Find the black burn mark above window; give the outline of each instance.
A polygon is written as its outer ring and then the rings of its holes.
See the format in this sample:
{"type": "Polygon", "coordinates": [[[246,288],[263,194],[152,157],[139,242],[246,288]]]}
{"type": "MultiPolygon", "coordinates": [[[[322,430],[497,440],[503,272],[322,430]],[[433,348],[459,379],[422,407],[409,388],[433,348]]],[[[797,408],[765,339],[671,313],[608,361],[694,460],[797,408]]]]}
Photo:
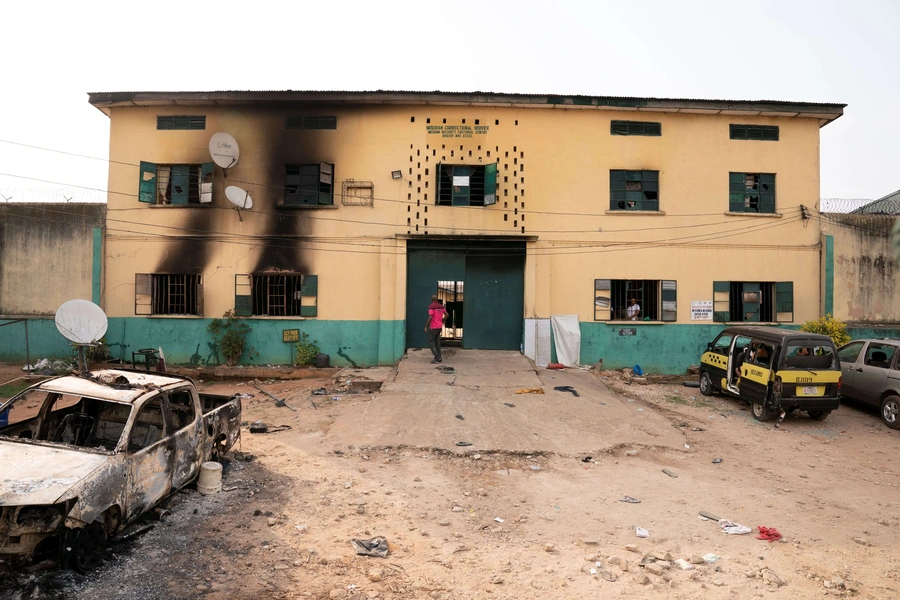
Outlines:
{"type": "MultiPolygon", "coordinates": [[[[172,273],[201,274],[205,269],[211,256],[211,245],[215,243],[208,237],[215,229],[210,219],[210,214],[206,211],[189,211],[176,227],[184,231],[190,231],[193,235],[179,236],[168,243],[162,259],[153,271],[160,273],[172,273]]],[[[179,211],[179,216],[186,214],[179,211]]]]}

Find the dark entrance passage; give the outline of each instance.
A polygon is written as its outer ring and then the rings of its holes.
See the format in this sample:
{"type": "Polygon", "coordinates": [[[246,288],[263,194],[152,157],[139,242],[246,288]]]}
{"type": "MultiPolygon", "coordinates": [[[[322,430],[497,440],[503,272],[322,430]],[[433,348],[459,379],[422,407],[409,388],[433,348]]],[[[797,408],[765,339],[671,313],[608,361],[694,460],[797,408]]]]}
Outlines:
{"type": "Polygon", "coordinates": [[[442,336],[446,341],[459,340],[463,348],[478,349],[518,350],[523,339],[525,242],[468,240],[409,240],[407,247],[407,347],[428,347],[427,335],[424,331],[431,295],[436,294],[442,299],[450,315],[442,336]]]}

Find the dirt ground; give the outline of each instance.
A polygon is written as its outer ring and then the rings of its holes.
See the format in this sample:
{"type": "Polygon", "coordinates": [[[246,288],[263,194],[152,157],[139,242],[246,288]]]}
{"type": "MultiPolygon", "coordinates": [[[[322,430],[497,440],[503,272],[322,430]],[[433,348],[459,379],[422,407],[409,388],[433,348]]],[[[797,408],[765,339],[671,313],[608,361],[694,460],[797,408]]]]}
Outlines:
{"type": "MultiPolygon", "coordinates": [[[[596,456],[469,452],[465,448],[359,447],[351,439],[338,444],[326,435],[336,421],[378,399],[380,394],[347,394],[339,385],[349,377],[366,377],[363,369],[333,378],[256,382],[297,409],[280,408],[244,381],[202,382],[203,391],[252,395],[243,401],[244,420],[291,427],[280,432],[256,435],[244,428],[241,444],[224,467],[224,492],[206,497],[189,488],[172,496],[167,517],[145,533],[115,545],[101,568],[87,576],[55,571],[9,575],[0,582],[0,598],[130,599],[183,598],[507,599],[584,598],[814,598],[830,596],[878,599],[900,597],[900,555],[896,532],[900,524],[900,433],[885,428],[875,411],[846,405],[821,422],[790,414],[779,430],[753,420],[746,406],[729,397],[707,397],[680,383],[627,384],[617,372],[593,373],[611,391],[589,401],[630,403],[666,421],[683,435],[684,447],[641,445],[604,439],[596,456]],[[349,540],[385,536],[391,552],[385,559],[355,555],[349,540]],[[701,510],[754,529],[747,535],[724,535],[717,522],[698,517],[701,510]],[[785,537],[776,543],[757,539],[757,526],[774,527],[785,537]],[[636,537],[637,526],[648,529],[649,538],[636,537]],[[683,558],[692,568],[684,571],[675,561],[683,558]],[[709,554],[719,557],[714,563],[701,560],[709,554]],[[323,386],[327,395],[310,394],[323,386]],[[621,502],[627,495],[641,502],[621,502]]],[[[18,375],[14,369],[0,367],[0,383],[18,375]]]]}

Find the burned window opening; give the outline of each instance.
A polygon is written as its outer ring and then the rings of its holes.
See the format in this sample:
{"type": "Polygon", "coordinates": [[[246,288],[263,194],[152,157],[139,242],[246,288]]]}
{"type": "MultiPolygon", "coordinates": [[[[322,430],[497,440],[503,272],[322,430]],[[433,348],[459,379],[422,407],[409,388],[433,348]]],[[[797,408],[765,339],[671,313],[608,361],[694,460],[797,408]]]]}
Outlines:
{"type": "Polygon", "coordinates": [[[286,116],[285,121],[285,130],[336,130],[336,116],[323,116],[315,115],[313,116],[286,116]]]}
{"type": "Polygon", "coordinates": [[[610,170],[610,210],[628,210],[659,211],[659,171],[642,171],[610,170]]]}
{"type": "Polygon", "coordinates": [[[775,214],[775,174],[767,173],[729,173],[729,212],[745,212],[775,214]]]}
{"type": "Polygon", "coordinates": [[[242,316],[301,317],[317,317],[317,294],[318,280],[317,276],[288,272],[265,272],[249,275],[237,275],[235,281],[235,315],[242,316]]]}
{"type": "Polygon", "coordinates": [[[285,165],[285,173],[284,194],[282,206],[329,206],[334,204],[334,189],[333,185],[334,173],[334,164],[321,162],[310,164],[291,164],[285,165]]]}
{"type": "Polygon", "coordinates": [[[169,315],[202,316],[202,290],[201,275],[179,274],[135,274],[135,314],[142,315],[169,315]]]}
{"type": "Polygon", "coordinates": [[[213,163],[193,164],[158,164],[141,161],[140,166],[139,193],[138,198],[140,202],[161,205],[196,205],[212,203],[213,172],[213,163]]]}

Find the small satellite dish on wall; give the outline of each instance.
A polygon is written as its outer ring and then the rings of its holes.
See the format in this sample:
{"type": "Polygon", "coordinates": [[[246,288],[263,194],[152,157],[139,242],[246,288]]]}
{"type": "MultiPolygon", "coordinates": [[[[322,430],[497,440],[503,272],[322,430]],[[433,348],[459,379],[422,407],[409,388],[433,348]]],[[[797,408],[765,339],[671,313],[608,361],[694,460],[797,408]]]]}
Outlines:
{"type": "Polygon", "coordinates": [[[238,212],[240,221],[243,217],[239,214],[241,209],[248,210],[252,208],[253,203],[249,192],[238,186],[228,186],[225,190],[226,198],[234,205],[238,212]]]}
{"type": "Polygon", "coordinates": [[[213,135],[209,143],[209,149],[211,157],[215,164],[225,170],[232,167],[237,164],[240,154],[238,144],[233,136],[224,132],[220,132],[213,135]]]}
{"type": "Polygon", "coordinates": [[[57,328],[62,335],[78,347],[83,370],[87,370],[84,347],[97,345],[106,333],[108,326],[108,320],[103,310],[97,305],[89,301],[81,299],[74,299],[66,302],[59,307],[55,316],[55,323],[57,328]]]}

